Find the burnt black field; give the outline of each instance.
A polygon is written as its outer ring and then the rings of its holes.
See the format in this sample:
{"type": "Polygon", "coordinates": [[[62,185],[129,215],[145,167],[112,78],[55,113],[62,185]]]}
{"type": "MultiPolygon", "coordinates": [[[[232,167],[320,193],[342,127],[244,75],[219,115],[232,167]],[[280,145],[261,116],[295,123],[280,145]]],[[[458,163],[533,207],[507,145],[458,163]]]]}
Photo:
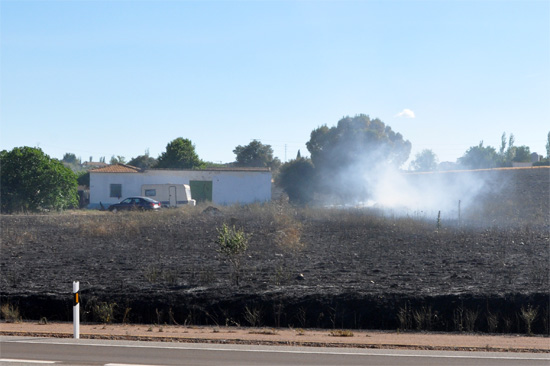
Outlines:
{"type": "Polygon", "coordinates": [[[549,277],[550,249],[549,216],[550,196],[550,170],[541,168],[482,172],[500,187],[477,197],[478,206],[462,213],[461,219],[403,215],[385,215],[379,209],[294,207],[283,201],[240,207],[215,207],[201,206],[147,213],[136,212],[120,213],[79,211],[38,215],[1,215],[0,295],[2,303],[17,307],[23,320],[71,321],[72,317],[72,281],[80,281],[82,322],[125,322],[155,324],[220,325],[449,331],[504,333],[527,333],[527,313],[533,314],[532,333],[549,335],[550,287],[549,277]],[[227,259],[217,252],[217,229],[225,223],[241,229],[250,236],[248,249],[243,257],[237,286],[234,272],[227,259]]]}

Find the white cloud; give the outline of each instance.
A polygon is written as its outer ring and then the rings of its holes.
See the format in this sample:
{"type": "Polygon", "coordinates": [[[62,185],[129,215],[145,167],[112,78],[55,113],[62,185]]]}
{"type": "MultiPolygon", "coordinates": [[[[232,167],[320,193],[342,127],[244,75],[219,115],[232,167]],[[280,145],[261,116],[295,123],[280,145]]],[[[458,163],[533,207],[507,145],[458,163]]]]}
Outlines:
{"type": "Polygon", "coordinates": [[[403,111],[395,115],[395,117],[413,118],[415,118],[415,112],[409,109],[404,109],[403,111]]]}

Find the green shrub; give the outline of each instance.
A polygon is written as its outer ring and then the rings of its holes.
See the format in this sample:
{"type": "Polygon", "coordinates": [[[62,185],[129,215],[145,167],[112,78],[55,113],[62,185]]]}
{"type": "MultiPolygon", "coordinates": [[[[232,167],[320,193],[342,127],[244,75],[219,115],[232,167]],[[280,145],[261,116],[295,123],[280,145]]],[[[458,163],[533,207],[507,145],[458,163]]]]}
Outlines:
{"type": "Polygon", "coordinates": [[[221,228],[217,229],[218,235],[216,242],[218,245],[217,251],[229,261],[233,269],[233,278],[236,285],[239,286],[239,275],[240,271],[242,254],[247,251],[248,245],[249,235],[245,234],[242,229],[236,229],[234,225],[230,227],[224,223],[221,228]]]}
{"type": "Polygon", "coordinates": [[[116,303],[112,303],[100,302],[101,303],[97,304],[93,307],[93,311],[95,316],[100,322],[105,323],[111,323],[114,319],[114,308],[117,306],[116,303]]]}

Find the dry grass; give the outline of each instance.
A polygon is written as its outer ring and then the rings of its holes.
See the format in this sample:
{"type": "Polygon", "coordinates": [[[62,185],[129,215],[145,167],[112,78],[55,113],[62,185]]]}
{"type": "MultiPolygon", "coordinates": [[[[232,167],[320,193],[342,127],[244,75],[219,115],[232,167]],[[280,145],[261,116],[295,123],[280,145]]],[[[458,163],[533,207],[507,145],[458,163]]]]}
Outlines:
{"type": "Polygon", "coordinates": [[[78,222],[78,229],[83,235],[94,238],[102,238],[121,234],[128,238],[140,234],[140,228],[144,226],[144,220],[149,220],[147,213],[129,213],[126,215],[119,215],[115,216],[111,213],[104,213],[107,214],[113,215],[112,217],[98,216],[94,216],[86,220],[82,220],[78,222]]]}
{"type": "Polygon", "coordinates": [[[274,234],[274,241],[278,247],[284,251],[291,252],[299,252],[305,248],[305,244],[301,241],[302,231],[302,225],[300,222],[286,214],[282,214],[275,217],[274,223],[276,227],[276,230],[274,234]]]}
{"type": "Polygon", "coordinates": [[[350,330],[332,330],[329,334],[330,336],[339,337],[353,337],[354,335],[354,333],[350,330]]]}
{"type": "Polygon", "coordinates": [[[5,321],[9,323],[17,322],[21,321],[21,317],[20,315],[19,308],[16,306],[6,303],[7,304],[3,304],[0,308],[0,312],[5,321]]]}
{"type": "Polygon", "coordinates": [[[270,335],[275,335],[279,334],[276,329],[272,328],[261,328],[263,329],[256,330],[252,330],[247,333],[251,334],[270,335]]]}
{"type": "Polygon", "coordinates": [[[49,215],[58,215],[74,217],[75,216],[101,216],[106,214],[108,212],[96,210],[80,209],[71,209],[69,210],[61,211],[57,213],[49,213],[49,215]]]}
{"type": "Polygon", "coordinates": [[[532,307],[531,304],[528,304],[527,308],[526,308],[522,306],[520,311],[520,315],[525,324],[526,331],[527,335],[532,335],[532,325],[535,319],[537,318],[538,314],[538,307],[532,307]]]}
{"type": "Polygon", "coordinates": [[[21,231],[15,230],[11,229],[2,229],[2,244],[7,246],[11,245],[18,246],[23,245],[29,243],[36,242],[37,238],[37,234],[33,231],[29,230],[30,231],[21,231]]]}

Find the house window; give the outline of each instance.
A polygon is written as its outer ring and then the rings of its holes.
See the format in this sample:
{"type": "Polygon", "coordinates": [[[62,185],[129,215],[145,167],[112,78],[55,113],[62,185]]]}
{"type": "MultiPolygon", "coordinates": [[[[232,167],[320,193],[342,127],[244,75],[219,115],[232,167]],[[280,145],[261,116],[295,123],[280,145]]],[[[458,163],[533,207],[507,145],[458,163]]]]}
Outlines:
{"type": "Polygon", "coordinates": [[[156,189],[146,189],[145,192],[145,196],[149,197],[153,197],[156,196],[156,189]]]}
{"type": "Polygon", "coordinates": [[[110,197],[114,197],[118,198],[122,197],[122,185],[120,184],[110,184],[110,197]]]}

